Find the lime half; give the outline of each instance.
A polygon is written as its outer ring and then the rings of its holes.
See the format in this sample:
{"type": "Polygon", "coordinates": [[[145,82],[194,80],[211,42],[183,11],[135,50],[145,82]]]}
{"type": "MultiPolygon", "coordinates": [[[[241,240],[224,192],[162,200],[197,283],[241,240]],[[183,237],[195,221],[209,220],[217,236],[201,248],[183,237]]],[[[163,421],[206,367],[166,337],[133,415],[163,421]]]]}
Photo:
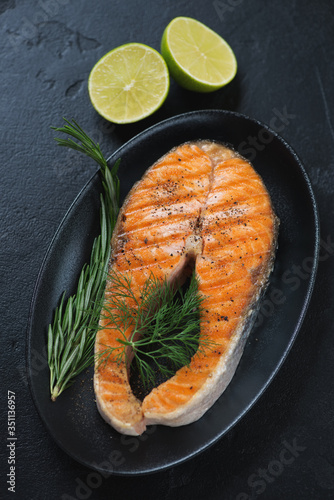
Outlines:
{"type": "Polygon", "coordinates": [[[162,56],[155,50],[143,44],[135,43],[129,43],[116,48],[108,53],[99,60],[91,71],[88,82],[89,96],[94,107],[101,116],[112,122],[122,124],[135,122],[152,114],[162,105],[166,98],[169,90],[169,75],[167,66],[162,56]]]}
{"type": "Polygon", "coordinates": [[[161,52],[167,63],[169,69],[172,76],[178,84],[187,89],[200,92],[210,92],[219,89],[231,81],[235,76],[237,69],[237,63],[236,58],[231,48],[225,40],[209,28],[200,22],[194,19],[186,17],[177,17],[171,21],[164,31],[161,44],[161,52]]]}

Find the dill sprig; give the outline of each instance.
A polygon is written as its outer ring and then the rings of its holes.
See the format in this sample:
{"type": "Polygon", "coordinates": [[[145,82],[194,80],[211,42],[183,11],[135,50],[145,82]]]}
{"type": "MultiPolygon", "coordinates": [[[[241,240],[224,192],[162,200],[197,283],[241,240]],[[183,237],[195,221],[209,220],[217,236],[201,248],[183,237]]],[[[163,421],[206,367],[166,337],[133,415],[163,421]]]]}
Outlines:
{"type": "Polygon", "coordinates": [[[100,196],[101,205],[100,214],[101,234],[94,240],[89,264],[84,265],[79,278],[76,293],[65,300],[65,291],[56,310],[53,321],[48,327],[48,362],[50,370],[50,387],[51,397],[53,401],[68,387],[72,384],[76,376],[86,368],[91,365],[94,359],[93,350],[100,314],[107,274],[107,270],[110,254],[110,241],[116,221],[119,208],[119,181],[117,174],[119,159],[110,170],[99,146],[93,141],[75,121],[70,122],[64,118],[66,125],[60,128],[52,127],[53,130],[66,134],[77,140],[56,138],[58,145],[79,151],[95,160],[99,165],[104,194],[100,196]]]}
{"type": "Polygon", "coordinates": [[[139,298],[131,289],[131,276],[112,271],[108,276],[108,285],[112,291],[103,305],[102,314],[105,319],[103,329],[109,328],[117,331],[117,347],[107,347],[96,354],[99,365],[106,363],[111,359],[119,364],[123,361],[129,362],[133,355],[144,387],[150,383],[154,383],[157,371],[168,378],[183,366],[189,366],[193,354],[206,353],[215,346],[215,342],[200,333],[200,321],[201,305],[203,298],[198,292],[198,284],[194,273],[185,291],[180,287],[176,288],[165,280],[162,282],[152,274],[146,281],[139,298]],[[131,334],[129,338],[125,334],[131,326],[131,334]]]}

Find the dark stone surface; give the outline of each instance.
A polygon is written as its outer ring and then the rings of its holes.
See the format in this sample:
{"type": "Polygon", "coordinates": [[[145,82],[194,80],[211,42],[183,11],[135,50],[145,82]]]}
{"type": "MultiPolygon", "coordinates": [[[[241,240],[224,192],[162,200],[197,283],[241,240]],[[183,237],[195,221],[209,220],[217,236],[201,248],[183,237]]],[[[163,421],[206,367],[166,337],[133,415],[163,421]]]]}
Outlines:
{"type": "Polygon", "coordinates": [[[6,440],[7,389],[16,392],[17,461],[16,466],[16,499],[108,498],[223,499],[329,499],[334,497],[333,307],[334,249],[333,244],[334,128],[334,42],[334,8],[331,0],[260,1],[230,0],[212,1],[127,1],[71,2],[67,0],[5,0],[0,4],[1,128],[0,236],[1,240],[1,380],[2,392],[1,415],[1,498],[11,498],[6,483],[8,470],[6,440]],[[57,447],[41,422],[33,404],[25,378],[26,327],[34,285],[45,253],[54,233],[71,202],[96,169],[90,161],[55,146],[49,125],[60,125],[62,116],[73,117],[99,141],[106,155],[149,125],[181,112],[205,108],[229,109],[244,113],[270,124],[277,111],[290,115],[280,133],[299,154],[311,179],[319,206],[322,238],[328,245],[322,247],[316,287],[303,327],[282,369],[260,401],[233,430],[207,451],[187,463],[156,475],[134,478],[90,476],[91,471],[76,463],[57,447]],[[99,57],[115,46],[131,41],[143,42],[158,49],[162,32],[167,23],[176,15],[187,15],[205,22],[229,41],[237,56],[239,68],[237,77],[228,87],[211,95],[198,95],[182,90],[173,83],[165,105],[152,117],[131,126],[112,126],[98,116],[89,102],[86,82],[90,70],[99,57]],[[282,451],[293,444],[298,446],[293,457],[282,451]]]}

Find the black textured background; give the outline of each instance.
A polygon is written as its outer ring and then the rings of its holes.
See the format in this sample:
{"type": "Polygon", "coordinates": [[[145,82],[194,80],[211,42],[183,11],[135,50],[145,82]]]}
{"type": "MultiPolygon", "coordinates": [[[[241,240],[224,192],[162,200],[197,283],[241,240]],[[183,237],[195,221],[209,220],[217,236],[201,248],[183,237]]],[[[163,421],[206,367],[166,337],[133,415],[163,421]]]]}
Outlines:
{"type": "Polygon", "coordinates": [[[334,6],[330,0],[279,0],[161,1],[115,0],[80,1],[60,0],[0,0],[1,124],[0,238],[1,242],[0,274],[1,328],[1,442],[0,497],[26,499],[142,499],[289,499],[330,499],[334,497],[334,412],[333,381],[334,375],[333,318],[334,237],[333,233],[334,137],[334,6]],[[181,112],[207,108],[227,109],[242,112],[269,124],[278,111],[290,115],[280,133],[299,154],[311,179],[319,207],[323,245],[314,295],[300,334],[282,369],[262,399],[233,430],[210,449],[187,463],[155,475],[135,478],[112,477],[99,479],[90,475],[91,471],[73,461],[56,446],[41,422],[31,399],[25,376],[26,330],[30,303],[39,268],[54,233],[71,202],[96,169],[92,162],[55,146],[49,125],[61,125],[61,116],[74,117],[99,142],[106,155],[150,125],[181,112]],[[94,63],[111,48],[130,41],[143,42],[158,49],[163,29],[178,14],[197,18],[221,34],[233,46],[239,65],[237,77],[228,87],[210,95],[194,94],[180,89],[173,83],[165,105],[151,118],[130,126],[112,126],[98,116],[90,104],[87,92],[87,77],[94,63]],[[8,493],[6,484],[7,464],[6,433],[7,389],[16,392],[17,420],[16,494],[8,493]],[[282,465],[282,451],[286,444],[297,445],[294,460],[282,465]]]}

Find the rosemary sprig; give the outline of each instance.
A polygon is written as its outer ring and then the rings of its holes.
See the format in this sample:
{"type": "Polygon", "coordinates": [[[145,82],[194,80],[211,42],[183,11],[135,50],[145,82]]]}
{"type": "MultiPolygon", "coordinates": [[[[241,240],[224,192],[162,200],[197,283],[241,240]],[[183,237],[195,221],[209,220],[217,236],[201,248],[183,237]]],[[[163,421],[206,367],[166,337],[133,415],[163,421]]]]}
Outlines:
{"type": "Polygon", "coordinates": [[[119,181],[117,174],[119,159],[110,170],[99,145],[94,142],[74,120],[70,122],[64,118],[66,125],[60,128],[52,127],[53,130],[66,134],[76,139],[78,143],[71,139],[55,139],[60,146],[68,147],[83,153],[95,160],[99,164],[104,192],[104,196],[100,195],[101,206],[100,213],[101,233],[94,241],[91,254],[90,262],[83,267],[79,279],[76,293],[65,301],[65,291],[63,294],[60,303],[55,312],[54,319],[48,330],[48,362],[50,370],[50,386],[51,398],[53,402],[73,382],[76,376],[94,361],[93,350],[105,286],[110,252],[110,240],[116,221],[119,208],[119,181]]]}
{"type": "Polygon", "coordinates": [[[110,358],[118,363],[128,361],[129,351],[132,353],[144,386],[150,383],[154,383],[157,371],[168,378],[183,366],[188,366],[192,357],[195,353],[204,353],[215,346],[215,342],[200,333],[200,314],[203,297],[199,295],[197,281],[194,273],[185,292],[181,287],[177,289],[166,281],[162,282],[152,274],[146,282],[138,299],[131,287],[131,277],[113,271],[108,276],[108,283],[111,287],[112,292],[103,306],[102,314],[107,321],[103,328],[109,328],[117,331],[119,346],[106,348],[96,355],[100,364],[107,363],[110,358]],[[128,339],[126,333],[129,327],[133,328],[131,335],[128,339]]]}

